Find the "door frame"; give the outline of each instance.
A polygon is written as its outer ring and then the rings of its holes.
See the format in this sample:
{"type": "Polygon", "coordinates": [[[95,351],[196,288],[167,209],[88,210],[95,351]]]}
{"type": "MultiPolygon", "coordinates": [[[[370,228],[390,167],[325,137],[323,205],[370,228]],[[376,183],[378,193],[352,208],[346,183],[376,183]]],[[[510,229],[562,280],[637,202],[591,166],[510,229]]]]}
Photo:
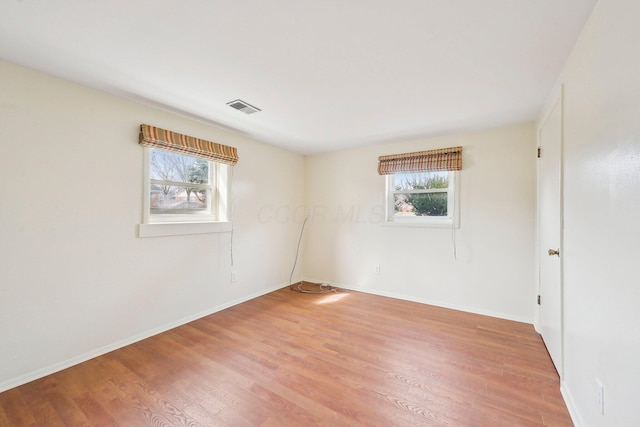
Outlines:
{"type": "MultiPolygon", "coordinates": [[[[560,84],[554,90],[546,103],[536,127],[536,147],[541,148],[541,137],[542,129],[556,106],[560,106],[560,127],[559,168],[559,212],[560,216],[559,245],[560,254],[559,261],[559,280],[561,300],[560,305],[560,367],[558,371],[561,383],[564,378],[565,351],[564,322],[564,302],[565,298],[564,291],[564,211],[564,85],[560,84]]],[[[541,162],[536,158],[536,245],[535,269],[536,275],[536,295],[541,296],[541,260],[545,255],[546,248],[542,246],[541,241],[540,210],[541,206],[540,199],[541,191],[540,187],[541,162]]],[[[534,327],[539,334],[542,330],[540,319],[540,305],[535,301],[534,327]]]]}

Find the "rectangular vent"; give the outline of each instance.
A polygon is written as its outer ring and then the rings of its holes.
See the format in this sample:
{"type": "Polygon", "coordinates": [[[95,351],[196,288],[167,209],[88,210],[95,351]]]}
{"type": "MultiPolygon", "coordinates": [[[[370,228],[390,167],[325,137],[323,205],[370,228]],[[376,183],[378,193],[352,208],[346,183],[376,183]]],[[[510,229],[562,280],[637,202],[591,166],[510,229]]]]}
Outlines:
{"type": "Polygon", "coordinates": [[[233,108],[243,112],[247,114],[252,114],[256,112],[261,111],[260,109],[249,104],[239,99],[232,101],[226,104],[233,108]]]}

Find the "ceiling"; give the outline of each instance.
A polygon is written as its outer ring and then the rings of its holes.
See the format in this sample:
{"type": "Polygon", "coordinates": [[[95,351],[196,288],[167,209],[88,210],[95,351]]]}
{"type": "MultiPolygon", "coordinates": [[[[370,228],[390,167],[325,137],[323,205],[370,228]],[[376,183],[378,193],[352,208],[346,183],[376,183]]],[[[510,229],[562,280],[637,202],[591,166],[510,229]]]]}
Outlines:
{"type": "Polygon", "coordinates": [[[534,121],[597,0],[153,0],[2,0],[0,6],[0,58],[95,88],[157,106],[246,134],[256,139],[306,155],[370,144],[534,121]],[[249,116],[225,104],[239,98],[263,110],[249,116]]]}

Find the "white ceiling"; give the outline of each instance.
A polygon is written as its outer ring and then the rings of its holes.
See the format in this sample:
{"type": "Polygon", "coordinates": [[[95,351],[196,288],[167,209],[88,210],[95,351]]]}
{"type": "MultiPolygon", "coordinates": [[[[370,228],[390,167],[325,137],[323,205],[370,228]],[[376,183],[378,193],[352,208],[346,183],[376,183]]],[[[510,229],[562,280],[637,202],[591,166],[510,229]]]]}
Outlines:
{"type": "Polygon", "coordinates": [[[0,0],[0,58],[109,92],[162,107],[245,133],[259,140],[304,154],[424,136],[497,126],[534,120],[597,0],[188,0],[0,0]],[[250,116],[228,107],[225,103],[239,98],[263,110],[250,116]]]}

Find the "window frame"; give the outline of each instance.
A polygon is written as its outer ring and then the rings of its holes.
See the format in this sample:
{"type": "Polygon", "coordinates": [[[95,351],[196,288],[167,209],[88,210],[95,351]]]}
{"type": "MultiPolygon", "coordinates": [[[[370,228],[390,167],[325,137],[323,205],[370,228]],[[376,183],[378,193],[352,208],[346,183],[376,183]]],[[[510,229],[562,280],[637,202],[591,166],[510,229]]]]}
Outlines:
{"type": "MultiPolygon", "coordinates": [[[[440,172],[447,172],[449,185],[447,189],[436,188],[432,189],[407,191],[396,191],[394,185],[394,176],[404,173],[389,174],[385,175],[385,220],[384,225],[393,226],[418,227],[447,228],[460,228],[460,171],[437,171],[440,172]],[[447,192],[447,216],[407,216],[399,217],[395,216],[395,194],[400,193],[404,194],[408,193],[417,194],[442,193],[447,192]]],[[[414,173],[431,173],[428,171],[422,172],[411,172],[414,173]]]]}
{"type": "MultiPolygon", "coordinates": [[[[151,171],[151,150],[156,150],[171,153],[171,151],[148,147],[143,147],[144,156],[143,177],[143,215],[142,222],[139,226],[139,237],[148,237],[225,232],[231,231],[231,182],[232,166],[211,160],[205,160],[209,162],[209,178],[210,184],[197,184],[196,187],[209,187],[210,200],[210,214],[204,214],[197,213],[191,214],[151,214],[151,191],[152,180],[150,175],[151,171]]],[[[196,157],[188,154],[182,154],[188,157],[196,157]]]]}

